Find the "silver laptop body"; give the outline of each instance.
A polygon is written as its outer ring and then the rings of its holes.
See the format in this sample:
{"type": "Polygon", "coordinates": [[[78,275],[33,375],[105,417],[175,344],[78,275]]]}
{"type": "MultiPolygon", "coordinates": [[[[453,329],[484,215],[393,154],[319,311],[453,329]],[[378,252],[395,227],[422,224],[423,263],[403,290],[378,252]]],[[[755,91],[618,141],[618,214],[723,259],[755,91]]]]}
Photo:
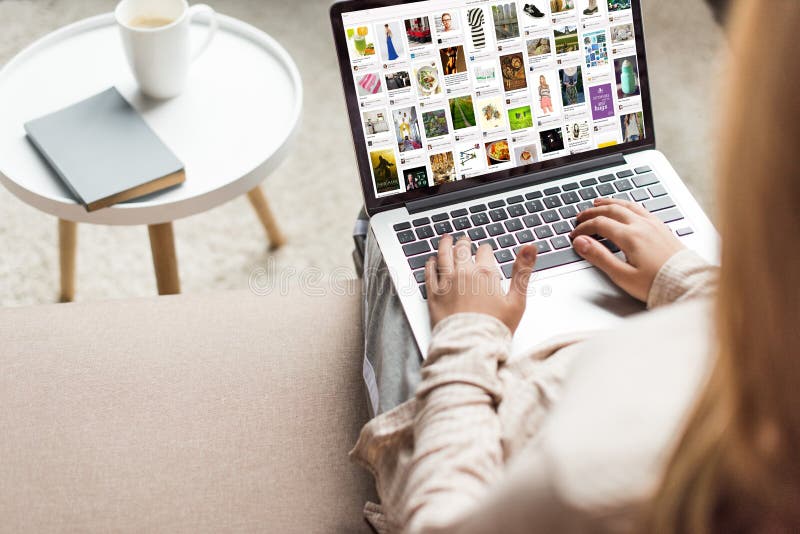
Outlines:
{"type": "Polygon", "coordinates": [[[607,328],[645,307],[614,286],[604,274],[576,256],[567,237],[577,213],[589,207],[594,198],[607,196],[637,201],[663,220],[686,245],[713,263],[718,259],[718,233],[663,154],[655,146],[639,0],[600,0],[592,11],[587,2],[576,2],[564,12],[552,12],[550,2],[488,2],[435,0],[411,1],[393,0],[347,1],[332,6],[331,17],[366,205],[373,230],[421,352],[426,354],[431,334],[422,267],[444,233],[469,235],[476,244],[487,242],[494,248],[506,286],[517,247],[534,242],[540,251],[530,285],[527,309],[514,338],[514,353],[562,333],[607,328]]]}

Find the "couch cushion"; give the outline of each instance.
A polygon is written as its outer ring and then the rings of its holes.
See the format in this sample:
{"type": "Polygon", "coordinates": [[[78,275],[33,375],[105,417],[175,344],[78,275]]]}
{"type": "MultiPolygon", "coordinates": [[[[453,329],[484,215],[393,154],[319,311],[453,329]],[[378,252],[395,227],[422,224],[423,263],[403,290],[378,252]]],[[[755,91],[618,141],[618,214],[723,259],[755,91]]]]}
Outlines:
{"type": "Polygon", "coordinates": [[[258,296],[245,292],[47,306],[0,310],[0,516],[6,531],[141,531],[199,532],[244,531],[291,532],[369,532],[360,513],[365,500],[374,498],[370,477],[346,457],[368,415],[360,377],[362,350],[359,286],[353,282],[326,296],[311,296],[293,288],[288,295],[258,296]]]}

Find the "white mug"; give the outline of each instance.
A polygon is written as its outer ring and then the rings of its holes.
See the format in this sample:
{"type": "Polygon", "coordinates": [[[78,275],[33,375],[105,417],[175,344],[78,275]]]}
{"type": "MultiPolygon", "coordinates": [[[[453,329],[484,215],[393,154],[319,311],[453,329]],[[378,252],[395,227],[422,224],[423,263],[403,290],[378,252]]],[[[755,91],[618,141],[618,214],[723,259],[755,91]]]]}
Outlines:
{"type": "Polygon", "coordinates": [[[199,4],[189,7],[186,0],[122,0],[118,5],[115,12],[128,62],[143,93],[153,98],[163,99],[175,97],[183,91],[187,83],[190,64],[206,50],[215,35],[218,25],[214,10],[207,5],[199,4]],[[190,27],[192,17],[203,12],[209,17],[209,30],[205,39],[195,51],[191,52],[190,27]]]}

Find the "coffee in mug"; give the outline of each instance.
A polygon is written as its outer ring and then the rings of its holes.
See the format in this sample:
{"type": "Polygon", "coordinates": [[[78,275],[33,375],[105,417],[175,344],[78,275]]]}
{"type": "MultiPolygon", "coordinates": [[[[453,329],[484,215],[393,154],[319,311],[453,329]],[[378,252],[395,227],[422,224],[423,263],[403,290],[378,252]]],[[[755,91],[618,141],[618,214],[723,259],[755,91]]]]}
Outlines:
{"type": "Polygon", "coordinates": [[[147,29],[156,28],[168,25],[174,21],[171,19],[160,17],[155,17],[141,16],[134,19],[130,21],[129,25],[134,28],[142,28],[147,29]]]}
{"type": "Polygon", "coordinates": [[[214,37],[218,24],[214,10],[207,5],[199,4],[189,7],[186,0],[122,0],[117,7],[115,13],[127,59],[142,92],[153,98],[164,99],[178,96],[185,88],[191,63],[205,51],[214,37]],[[192,52],[190,38],[190,23],[197,14],[205,14],[209,20],[209,30],[203,42],[192,52]]]}

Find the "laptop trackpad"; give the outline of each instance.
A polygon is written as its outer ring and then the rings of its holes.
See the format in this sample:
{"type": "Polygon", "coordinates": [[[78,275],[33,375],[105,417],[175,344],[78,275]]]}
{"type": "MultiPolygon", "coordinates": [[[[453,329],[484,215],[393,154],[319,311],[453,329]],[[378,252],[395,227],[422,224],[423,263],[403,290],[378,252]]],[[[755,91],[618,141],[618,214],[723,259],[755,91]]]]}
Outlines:
{"type": "Polygon", "coordinates": [[[626,317],[645,310],[645,305],[629,296],[610,282],[608,278],[595,268],[585,268],[571,273],[545,278],[532,278],[526,311],[514,337],[512,352],[516,354],[524,351],[554,336],[582,331],[605,330],[614,326],[626,317]]]}

